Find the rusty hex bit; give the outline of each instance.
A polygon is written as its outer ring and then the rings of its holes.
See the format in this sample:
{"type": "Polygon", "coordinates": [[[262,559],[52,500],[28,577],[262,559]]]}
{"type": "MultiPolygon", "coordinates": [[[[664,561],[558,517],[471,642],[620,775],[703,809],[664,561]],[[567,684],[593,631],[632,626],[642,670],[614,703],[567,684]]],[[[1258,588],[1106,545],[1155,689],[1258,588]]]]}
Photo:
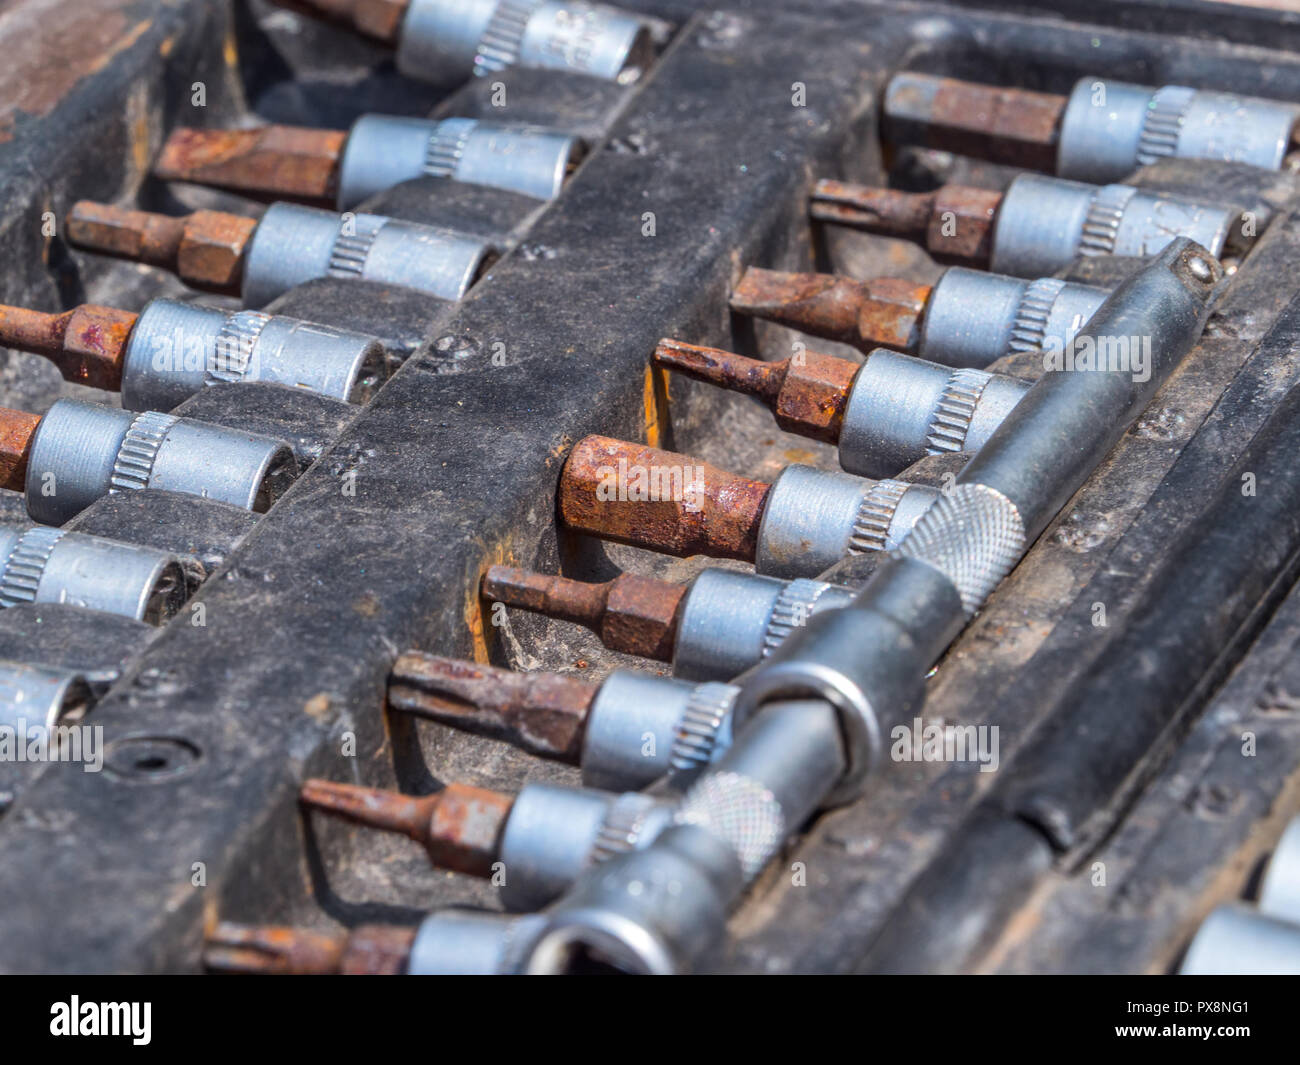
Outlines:
{"type": "Polygon", "coordinates": [[[54,363],[65,379],[93,387],[116,392],[121,387],[123,359],[127,341],[139,317],[133,313],[97,305],[84,305],[63,313],[50,314],[23,308],[0,305],[0,345],[44,356],[54,363]]]}
{"type": "Polygon", "coordinates": [[[226,972],[280,974],[400,975],[406,972],[417,929],[394,926],[361,926],[349,932],[321,933],[287,927],[243,925],[220,921],[206,938],[202,961],[209,970],[226,972]]]}
{"type": "Polygon", "coordinates": [[[402,23],[411,0],[271,0],[276,5],[349,28],[371,39],[388,44],[395,44],[399,37],[402,23]]]}
{"type": "Polygon", "coordinates": [[[578,765],[587,716],[599,686],[553,673],[522,673],[416,652],[409,652],[399,657],[389,678],[388,701],[390,707],[434,720],[446,725],[499,739],[539,756],[578,765]]]}
{"type": "Polygon", "coordinates": [[[1055,170],[1060,127],[1067,103],[1066,96],[979,84],[956,79],[910,72],[896,74],[887,87],[883,106],[885,134],[896,143],[912,143],[1009,165],[1049,171],[1055,170]]]}
{"type": "Polygon", "coordinates": [[[300,791],[300,801],[308,807],[328,812],[365,827],[402,833],[424,846],[433,866],[485,878],[491,875],[491,866],[496,859],[499,835],[513,804],[513,797],[489,790],[453,784],[427,797],[412,797],[400,793],[318,779],[306,781],[300,791]]]}
{"type": "Polygon", "coordinates": [[[680,610],[688,586],[624,573],[604,583],[587,583],[506,566],[492,566],[484,576],[481,589],[484,598],[581,625],[598,634],[604,646],[620,652],[667,662],[672,660],[680,610]]]}
{"type": "Polygon", "coordinates": [[[194,287],[225,294],[239,294],[247,249],[258,224],[256,220],[222,212],[198,211],[180,218],[86,201],[75,204],[67,219],[67,237],[74,246],[168,269],[194,287]]]}
{"type": "Polygon", "coordinates": [[[573,530],[682,557],[698,554],[752,561],[757,551],[759,529],[771,485],[734,475],[688,456],[593,434],[575,444],[561,474],[558,494],[560,517],[573,530]]]}
{"type": "Polygon", "coordinates": [[[731,295],[731,310],[778,323],[824,339],[839,341],[866,350],[883,347],[906,352],[914,351],[919,343],[919,324],[932,289],[897,277],[866,280],[814,273],[788,273],[750,267],[731,295]]]}
{"type": "Polygon", "coordinates": [[[862,365],[852,361],[810,351],[778,362],[765,362],[722,350],[663,338],[651,358],[655,365],[733,391],[760,397],[767,403],[781,429],[831,444],[838,441],[849,396],[862,365]]]}
{"type": "Polygon", "coordinates": [[[991,256],[994,219],[1004,196],[1000,192],[959,185],[945,185],[929,193],[905,192],[887,188],[825,180],[817,182],[812,195],[811,212],[814,219],[855,227],[874,233],[922,241],[931,253],[940,259],[982,266],[987,265],[991,256]]]}
{"type": "Polygon", "coordinates": [[[0,488],[20,492],[25,490],[27,469],[32,441],[41,420],[41,416],[7,408],[0,407],[0,488]]]}
{"type": "Polygon", "coordinates": [[[170,135],[152,169],[160,179],[196,183],[275,199],[282,198],[333,207],[337,197],[340,158],[349,133],[343,131],[276,125],[270,125],[255,129],[240,130],[179,128],[170,135]]]}

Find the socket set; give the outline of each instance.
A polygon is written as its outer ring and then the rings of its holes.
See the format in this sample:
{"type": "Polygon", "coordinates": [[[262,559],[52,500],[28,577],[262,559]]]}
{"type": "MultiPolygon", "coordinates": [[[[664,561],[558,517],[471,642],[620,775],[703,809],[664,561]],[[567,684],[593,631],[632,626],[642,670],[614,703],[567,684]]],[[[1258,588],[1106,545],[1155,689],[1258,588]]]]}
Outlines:
{"type": "Polygon", "coordinates": [[[741,0],[702,7],[677,0],[190,0],[18,0],[0,12],[6,91],[0,388],[0,968],[8,972],[472,973],[1300,973],[1300,472],[1300,13],[1224,0],[741,0]]]}

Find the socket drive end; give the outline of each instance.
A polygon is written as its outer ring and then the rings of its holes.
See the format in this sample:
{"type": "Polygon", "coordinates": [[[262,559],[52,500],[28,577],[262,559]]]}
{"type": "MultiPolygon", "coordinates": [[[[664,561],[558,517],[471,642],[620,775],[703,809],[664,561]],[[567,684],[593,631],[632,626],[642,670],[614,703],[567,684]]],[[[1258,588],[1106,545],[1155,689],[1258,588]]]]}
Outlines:
{"type": "Polygon", "coordinates": [[[578,764],[585,723],[598,687],[576,679],[552,673],[521,673],[412,651],[399,657],[389,678],[389,706],[427,718],[448,726],[500,739],[538,756],[578,764]]]}
{"type": "Polygon", "coordinates": [[[561,519],[571,530],[681,557],[699,554],[752,561],[756,551],[758,531],[770,486],[725,472],[688,456],[601,436],[588,436],[573,447],[561,474],[558,497],[561,519]]]}
{"type": "Polygon", "coordinates": [[[606,648],[661,661],[672,661],[681,604],[687,587],[625,573],[607,582],[591,584],[504,566],[492,566],[483,578],[482,593],[488,599],[582,625],[598,634],[606,648]]]}

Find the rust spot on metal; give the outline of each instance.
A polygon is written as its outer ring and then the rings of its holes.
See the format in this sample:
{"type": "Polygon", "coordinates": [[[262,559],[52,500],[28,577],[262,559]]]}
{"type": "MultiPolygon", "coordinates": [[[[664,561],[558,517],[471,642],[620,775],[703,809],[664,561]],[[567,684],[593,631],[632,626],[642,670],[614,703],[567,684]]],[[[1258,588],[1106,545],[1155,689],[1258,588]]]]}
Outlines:
{"type": "Polygon", "coordinates": [[[139,317],[133,313],[96,305],[84,305],[67,312],[51,314],[16,307],[0,306],[0,345],[42,355],[54,362],[66,379],[97,388],[115,390],[120,389],[122,361],[127,340],[139,317]]]}
{"type": "Polygon", "coordinates": [[[685,455],[599,436],[589,436],[574,446],[561,475],[558,497],[561,519],[572,530],[684,557],[696,554],[752,561],[756,552],[757,534],[770,485],[742,478],[685,455]]]}
{"type": "Polygon", "coordinates": [[[965,81],[922,74],[906,73],[895,76],[887,90],[884,108],[889,130],[900,139],[947,151],[1015,166],[1051,171],[1055,168],[1058,133],[1067,98],[1059,95],[985,85],[965,81]]]}
{"type": "Polygon", "coordinates": [[[582,625],[597,633],[607,648],[664,662],[672,660],[680,608],[687,586],[626,574],[604,583],[587,583],[504,566],[494,566],[487,571],[481,587],[486,598],[582,625]]]}
{"type": "Polygon", "coordinates": [[[398,659],[389,678],[389,707],[425,717],[443,724],[508,742],[533,754],[574,764],[579,760],[586,719],[597,690],[595,685],[553,673],[521,673],[410,651],[398,659]]]}
{"type": "Polygon", "coordinates": [[[750,267],[731,296],[731,308],[737,312],[763,318],[818,337],[854,345],[865,351],[883,347],[906,352],[915,350],[919,340],[918,323],[931,292],[931,287],[896,278],[865,280],[811,273],[784,273],[750,267]]]}
{"type": "Polygon", "coordinates": [[[276,125],[250,130],[177,129],[167,140],[153,168],[155,176],[167,180],[183,181],[238,191],[272,199],[290,199],[322,206],[333,206],[337,189],[338,161],[347,138],[346,132],[276,125]]]}
{"type": "Polygon", "coordinates": [[[0,488],[20,492],[25,490],[26,475],[31,443],[40,421],[40,416],[6,408],[0,407],[0,488]]]}

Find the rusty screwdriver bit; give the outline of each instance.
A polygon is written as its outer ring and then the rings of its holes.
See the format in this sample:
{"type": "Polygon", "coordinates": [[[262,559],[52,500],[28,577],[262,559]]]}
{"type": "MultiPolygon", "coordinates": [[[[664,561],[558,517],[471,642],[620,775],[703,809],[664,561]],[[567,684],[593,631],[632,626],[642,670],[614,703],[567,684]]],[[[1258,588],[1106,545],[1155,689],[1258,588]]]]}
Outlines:
{"type": "Polygon", "coordinates": [[[300,929],[272,926],[248,926],[220,921],[206,938],[203,960],[208,969],[225,972],[283,974],[399,975],[405,973],[417,929],[393,926],[361,926],[349,932],[321,933],[300,929]]]}
{"type": "Polygon", "coordinates": [[[226,294],[239,293],[247,247],[258,225],[256,220],[222,212],[198,211],[186,216],[174,217],[86,201],[74,204],[67,221],[67,237],[74,246],[165,268],[176,273],[185,283],[210,291],[226,294]]]}
{"type": "Polygon", "coordinates": [[[781,429],[832,444],[838,441],[850,392],[861,365],[852,361],[810,351],[778,362],[765,362],[715,348],[694,345],[671,339],[662,339],[651,358],[655,365],[729,390],[760,397],[769,405],[781,429]]]}
{"type": "Polygon", "coordinates": [[[23,308],[0,305],[0,345],[41,355],[51,360],[66,379],[92,387],[113,391],[121,389],[122,364],[127,341],[139,317],[133,313],[97,305],[84,305],[59,314],[49,314],[23,308]]]}
{"type": "Polygon", "coordinates": [[[758,531],[771,485],[742,478],[687,456],[601,436],[589,436],[578,442],[571,451],[561,475],[558,494],[560,516],[569,529],[682,557],[698,554],[752,561],[756,555],[758,531]]]}
{"type": "Polygon", "coordinates": [[[919,342],[919,323],[931,293],[931,287],[896,278],[860,280],[839,276],[809,273],[786,273],[750,267],[732,293],[730,304],[733,311],[776,322],[824,339],[839,341],[866,350],[884,347],[906,352],[914,351],[919,342]]]}
{"type": "Polygon", "coordinates": [[[846,225],[883,235],[922,240],[935,258],[985,266],[990,258],[994,219],[1003,193],[961,185],[946,185],[927,193],[904,192],[886,188],[824,180],[817,183],[812,196],[811,213],[817,220],[846,225]]]}
{"type": "Polygon", "coordinates": [[[31,444],[41,420],[41,416],[6,408],[0,407],[0,488],[20,492],[25,490],[27,468],[31,444]]]}
{"type": "Polygon", "coordinates": [[[271,0],[278,6],[293,10],[349,28],[380,42],[394,44],[397,40],[410,0],[271,0]]]}
{"type": "Polygon", "coordinates": [[[1068,98],[1060,95],[983,85],[951,78],[908,72],[896,75],[889,83],[884,100],[885,131],[895,143],[914,143],[1009,165],[1050,171],[1055,168],[1058,137],[1068,98]]]}
{"type": "Polygon", "coordinates": [[[586,583],[505,566],[492,566],[481,581],[484,598],[585,626],[598,635],[605,647],[632,655],[671,662],[680,608],[688,586],[627,574],[602,583],[586,583]]]}
{"type": "Polygon", "coordinates": [[[154,165],[154,175],[162,179],[195,183],[241,192],[268,199],[290,199],[322,206],[333,206],[337,195],[340,158],[348,136],[346,131],[270,125],[255,129],[239,130],[179,128],[170,135],[154,165]]]}
{"type": "Polygon", "coordinates": [[[399,657],[389,678],[388,701],[391,707],[459,728],[508,742],[536,755],[578,764],[586,718],[599,686],[565,676],[548,673],[521,673],[410,651],[399,657]]]}
{"type": "Polygon", "coordinates": [[[498,839],[514,799],[495,791],[453,784],[427,797],[412,797],[400,793],[318,779],[307,780],[300,790],[300,801],[308,807],[328,812],[365,827],[403,833],[424,846],[434,866],[485,878],[491,874],[491,866],[496,859],[498,839]]]}

